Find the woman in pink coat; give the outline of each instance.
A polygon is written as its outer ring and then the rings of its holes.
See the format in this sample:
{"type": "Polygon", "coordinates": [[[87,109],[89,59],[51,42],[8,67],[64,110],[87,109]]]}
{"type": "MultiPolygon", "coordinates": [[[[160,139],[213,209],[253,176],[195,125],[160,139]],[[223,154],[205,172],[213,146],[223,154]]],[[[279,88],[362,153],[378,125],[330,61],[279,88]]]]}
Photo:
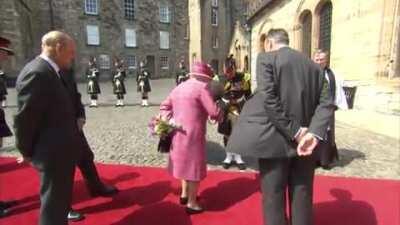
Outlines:
{"type": "Polygon", "coordinates": [[[215,120],[220,119],[220,110],[217,106],[209,90],[209,83],[212,79],[213,74],[211,69],[208,65],[201,62],[197,62],[192,65],[192,70],[190,74],[190,79],[177,86],[169,95],[165,101],[161,103],[160,110],[162,115],[174,120],[176,124],[183,127],[173,135],[169,158],[169,162],[168,169],[172,176],[182,181],[182,190],[180,199],[180,203],[186,206],[186,211],[190,214],[201,213],[203,210],[197,201],[197,193],[200,181],[204,179],[207,172],[205,143],[206,145],[206,125],[208,117],[215,120]]]}

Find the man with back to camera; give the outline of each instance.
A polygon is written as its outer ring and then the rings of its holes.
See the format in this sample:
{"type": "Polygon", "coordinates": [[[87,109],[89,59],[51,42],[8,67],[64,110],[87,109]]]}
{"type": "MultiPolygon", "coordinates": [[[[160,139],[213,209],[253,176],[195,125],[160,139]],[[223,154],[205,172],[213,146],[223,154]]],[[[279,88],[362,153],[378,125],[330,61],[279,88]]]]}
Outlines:
{"type": "Polygon", "coordinates": [[[263,207],[265,224],[272,225],[313,225],[312,206],[313,180],[316,163],[312,154],[319,141],[324,136],[333,112],[333,106],[328,94],[327,85],[320,68],[303,54],[288,47],[289,43],[288,33],[282,29],[271,29],[267,34],[263,44],[265,51],[258,55],[256,72],[257,80],[257,87],[254,94],[245,104],[237,124],[234,128],[228,146],[229,151],[258,158],[259,164],[261,187],[263,195],[263,207]],[[286,194],[288,194],[290,215],[286,215],[286,194]]]}

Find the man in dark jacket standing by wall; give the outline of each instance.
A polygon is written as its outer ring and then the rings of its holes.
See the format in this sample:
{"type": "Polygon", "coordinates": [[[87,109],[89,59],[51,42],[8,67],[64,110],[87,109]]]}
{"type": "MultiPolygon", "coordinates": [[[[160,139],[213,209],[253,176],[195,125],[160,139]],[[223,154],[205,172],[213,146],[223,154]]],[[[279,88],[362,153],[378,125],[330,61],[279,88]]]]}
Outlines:
{"type": "Polygon", "coordinates": [[[246,102],[228,145],[228,150],[242,154],[259,158],[259,166],[263,199],[263,205],[266,225],[312,225],[312,198],[315,161],[312,154],[320,139],[324,136],[333,112],[333,106],[328,94],[326,82],[319,67],[304,55],[288,47],[289,41],[287,32],[282,29],[271,29],[267,34],[264,45],[266,53],[259,53],[257,60],[257,88],[252,98],[246,102]],[[290,215],[286,215],[286,190],[288,190],[290,215]]]}

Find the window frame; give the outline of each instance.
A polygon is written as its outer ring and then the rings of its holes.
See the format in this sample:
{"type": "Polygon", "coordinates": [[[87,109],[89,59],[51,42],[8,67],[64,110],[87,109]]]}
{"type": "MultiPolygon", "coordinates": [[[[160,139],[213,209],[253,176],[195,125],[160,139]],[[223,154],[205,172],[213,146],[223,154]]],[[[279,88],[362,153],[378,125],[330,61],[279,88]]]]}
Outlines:
{"type": "Polygon", "coordinates": [[[165,50],[169,50],[170,48],[170,32],[168,31],[162,31],[158,32],[160,33],[160,47],[159,45],[160,49],[165,50]],[[167,42],[167,46],[164,46],[163,44],[163,35],[161,34],[166,34],[168,35],[164,36],[165,37],[167,42]]]}
{"type": "Polygon", "coordinates": [[[97,15],[99,14],[98,9],[99,9],[98,4],[99,4],[98,0],[85,0],[84,5],[84,10],[86,15],[97,15]],[[89,6],[87,5],[94,4],[95,6],[95,12],[92,12],[87,9],[91,7],[87,7],[89,6]]]}
{"type": "Polygon", "coordinates": [[[128,70],[136,70],[137,68],[137,59],[136,55],[128,55],[125,57],[126,63],[128,70]],[[133,60],[134,62],[133,66],[131,63],[130,65],[130,62],[131,60],[129,59],[135,59],[133,60]]]}
{"type": "Polygon", "coordinates": [[[132,48],[136,48],[137,46],[137,36],[136,29],[132,28],[125,28],[125,47],[132,48]],[[132,39],[132,44],[129,44],[127,43],[131,43],[127,41],[130,40],[128,36],[128,31],[132,32],[132,37],[134,37],[134,39],[132,39]]]}
{"type": "Polygon", "coordinates": [[[160,56],[160,68],[163,70],[168,70],[169,68],[169,57],[167,56],[160,56]],[[166,64],[164,66],[163,61],[164,63],[163,59],[167,59],[166,60],[166,64]]]}
{"type": "Polygon", "coordinates": [[[211,25],[217,27],[219,22],[218,13],[218,8],[212,7],[211,12],[211,25]],[[215,22],[214,19],[214,15],[215,17],[215,22]]]}
{"type": "Polygon", "coordinates": [[[169,5],[166,3],[160,3],[159,6],[159,22],[162,23],[171,23],[171,17],[170,13],[171,14],[169,5]],[[163,10],[164,8],[164,12],[163,10]],[[165,16],[167,17],[164,17],[165,16]]]}
{"type": "Polygon", "coordinates": [[[135,0],[124,0],[124,18],[127,20],[135,20],[135,0]]]}
{"type": "Polygon", "coordinates": [[[329,52],[331,51],[332,39],[332,25],[333,7],[332,2],[328,1],[322,5],[318,13],[319,19],[318,24],[319,22],[318,31],[319,32],[318,39],[318,48],[323,50],[329,52]],[[329,9],[328,14],[323,14],[325,9],[329,9]],[[324,20],[329,19],[328,22],[324,20]],[[329,46],[325,45],[329,44],[329,46]]]}
{"type": "Polygon", "coordinates": [[[98,58],[99,58],[99,69],[104,70],[110,70],[111,68],[111,57],[109,55],[105,54],[100,54],[98,58]],[[108,60],[105,60],[106,59],[108,60]]]}
{"type": "Polygon", "coordinates": [[[91,24],[87,24],[86,27],[86,44],[90,46],[100,46],[100,29],[98,25],[91,24]],[[89,32],[91,32],[95,30],[90,30],[90,28],[96,28],[97,36],[97,43],[96,41],[92,42],[91,41],[90,37],[95,36],[89,32]]]}

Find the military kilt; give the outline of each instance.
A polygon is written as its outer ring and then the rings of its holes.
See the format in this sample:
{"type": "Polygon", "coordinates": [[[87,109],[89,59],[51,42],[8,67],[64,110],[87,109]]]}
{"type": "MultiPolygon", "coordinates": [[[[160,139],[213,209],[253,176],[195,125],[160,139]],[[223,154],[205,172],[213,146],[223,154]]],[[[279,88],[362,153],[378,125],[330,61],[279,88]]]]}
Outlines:
{"type": "Polygon", "coordinates": [[[123,81],[119,79],[115,79],[113,82],[113,93],[116,94],[126,94],[126,90],[125,86],[124,81],[123,81]]]}
{"type": "Polygon", "coordinates": [[[137,81],[137,92],[151,92],[151,87],[149,79],[141,79],[137,81]],[[140,84],[142,80],[143,82],[143,89],[142,91],[142,86],[140,84]]]}
{"type": "Polygon", "coordinates": [[[9,127],[6,122],[5,118],[5,114],[3,109],[1,107],[0,109],[0,137],[8,137],[13,135],[9,127]]]}
{"type": "Polygon", "coordinates": [[[100,94],[101,92],[100,87],[98,82],[94,80],[89,80],[87,87],[87,93],[90,94],[100,94]]]}

